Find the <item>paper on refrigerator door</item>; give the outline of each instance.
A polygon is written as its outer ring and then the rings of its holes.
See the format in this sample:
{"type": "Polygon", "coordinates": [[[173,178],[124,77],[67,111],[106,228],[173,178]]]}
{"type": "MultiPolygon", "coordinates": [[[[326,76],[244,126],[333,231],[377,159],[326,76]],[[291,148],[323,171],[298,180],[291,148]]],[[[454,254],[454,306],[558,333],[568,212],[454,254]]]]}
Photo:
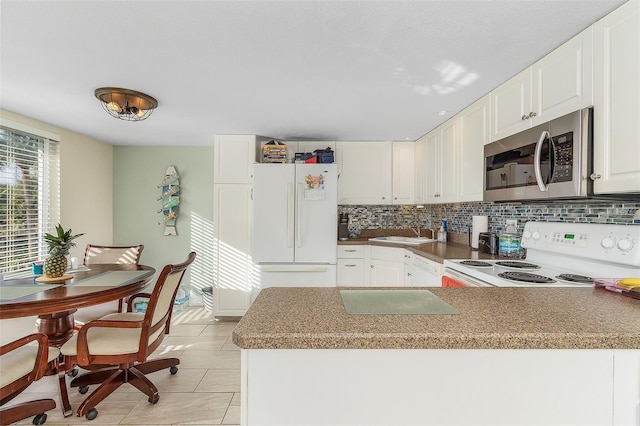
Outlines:
{"type": "Polygon", "coordinates": [[[325,199],[325,186],[324,177],[321,173],[320,175],[316,176],[309,175],[305,176],[305,184],[304,199],[308,201],[316,201],[325,199]]]}

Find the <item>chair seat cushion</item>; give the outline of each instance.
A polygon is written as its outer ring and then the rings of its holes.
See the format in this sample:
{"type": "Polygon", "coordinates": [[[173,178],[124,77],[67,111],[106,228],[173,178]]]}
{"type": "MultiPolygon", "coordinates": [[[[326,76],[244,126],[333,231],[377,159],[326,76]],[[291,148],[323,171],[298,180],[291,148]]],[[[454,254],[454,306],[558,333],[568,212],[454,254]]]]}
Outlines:
{"type": "MultiPolygon", "coordinates": [[[[22,377],[27,375],[34,370],[38,348],[37,342],[32,342],[26,345],[0,356],[0,387],[4,387],[22,377]]],[[[56,347],[49,347],[48,362],[54,361],[59,356],[60,352],[56,347]]]]}
{"type": "MultiPolygon", "coordinates": [[[[117,328],[95,327],[87,331],[87,338],[90,354],[97,355],[113,355],[137,353],[139,349],[140,337],[142,328],[117,328]]],[[[128,312],[110,314],[100,318],[101,320],[120,321],[142,321],[144,318],[144,313],[139,313],[128,312]]],[[[61,347],[61,353],[66,356],[77,356],[77,334],[73,334],[75,335],[61,347]]]]}

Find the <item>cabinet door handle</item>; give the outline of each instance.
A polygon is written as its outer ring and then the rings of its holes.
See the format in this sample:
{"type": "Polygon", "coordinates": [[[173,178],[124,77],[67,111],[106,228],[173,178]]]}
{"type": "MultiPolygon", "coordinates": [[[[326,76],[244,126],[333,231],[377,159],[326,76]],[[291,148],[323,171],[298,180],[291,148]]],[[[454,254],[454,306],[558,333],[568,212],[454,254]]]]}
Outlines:
{"type": "Polygon", "coordinates": [[[596,173],[592,173],[590,176],[590,179],[593,181],[597,180],[601,178],[601,175],[596,173]]]}
{"type": "Polygon", "coordinates": [[[385,200],[385,197],[383,195],[382,200],[385,200]]]}
{"type": "Polygon", "coordinates": [[[522,115],[521,120],[523,120],[523,121],[529,118],[530,117],[526,115],[522,115]]]}
{"type": "Polygon", "coordinates": [[[530,118],[537,116],[537,113],[533,112],[530,112],[529,117],[530,118]]]}

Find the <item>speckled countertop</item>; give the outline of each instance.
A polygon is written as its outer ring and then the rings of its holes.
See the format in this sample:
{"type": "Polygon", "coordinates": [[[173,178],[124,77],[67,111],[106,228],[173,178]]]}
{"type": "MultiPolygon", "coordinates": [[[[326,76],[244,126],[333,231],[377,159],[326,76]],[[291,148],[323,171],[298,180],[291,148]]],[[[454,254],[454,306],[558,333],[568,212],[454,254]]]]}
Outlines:
{"type": "Polygon", "coordinates": [[[640,301],[599,289],[555,288],[427,288],[434,294],[457,309],[460,315],[350,315],[346,313],[338,288],[274,288],[264,288],[233,332],[233,343],[244,349],[521,349],[640,349],[640,301]]]}
{"type": "Polygon", "coordinates": [[[364,245],[394,247],[404,248],[413,252],[418,255],[442,264],[444,259],[498,259],[499,257],[473,250],[470,247],[467,243],[468,236],[463,234],[451,234],[452,241],[445,243],[439,243],[435,242],[418,245],[413,245],[397,243],[386,243],[371,241],[368,239],[377,236],[393,235],[408,236],[415,236],[411,230],[366,230],[370,233],[363,232],[360,238],[338,241],[337,245],[364,245]]]}

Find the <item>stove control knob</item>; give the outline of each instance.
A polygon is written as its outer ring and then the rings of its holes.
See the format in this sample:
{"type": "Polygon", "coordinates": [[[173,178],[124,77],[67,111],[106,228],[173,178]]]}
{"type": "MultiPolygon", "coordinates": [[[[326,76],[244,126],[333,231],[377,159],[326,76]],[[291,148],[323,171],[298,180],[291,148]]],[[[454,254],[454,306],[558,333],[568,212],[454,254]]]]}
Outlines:
{"type": "Polygon", "coordinates": [[[531,238],[531,232],[529,231],[524,231],[522,236],[524,239],[528,239],[531,238]]]}
{"type": "Polygon", "coordinates": [[[627,252],[631,250],[633,246],[633,244],[631,240],[625,238],[625,239],[620,240],[617,245],[618,249],[623,252],[627,252]]]}
{"type": "Polygon", "coordinates": [[[535,240],[539,240],[541,236],[540,232],[536,231],[534,231],[532,235],[533,239],[535,240]]]}
{"type": "Polygon", "coordinates": [[[615,241],[610,237],[605,237],[601,242],[601,246],[606,249],[608,250],[613,248],[615,245],[615,241]]]}

